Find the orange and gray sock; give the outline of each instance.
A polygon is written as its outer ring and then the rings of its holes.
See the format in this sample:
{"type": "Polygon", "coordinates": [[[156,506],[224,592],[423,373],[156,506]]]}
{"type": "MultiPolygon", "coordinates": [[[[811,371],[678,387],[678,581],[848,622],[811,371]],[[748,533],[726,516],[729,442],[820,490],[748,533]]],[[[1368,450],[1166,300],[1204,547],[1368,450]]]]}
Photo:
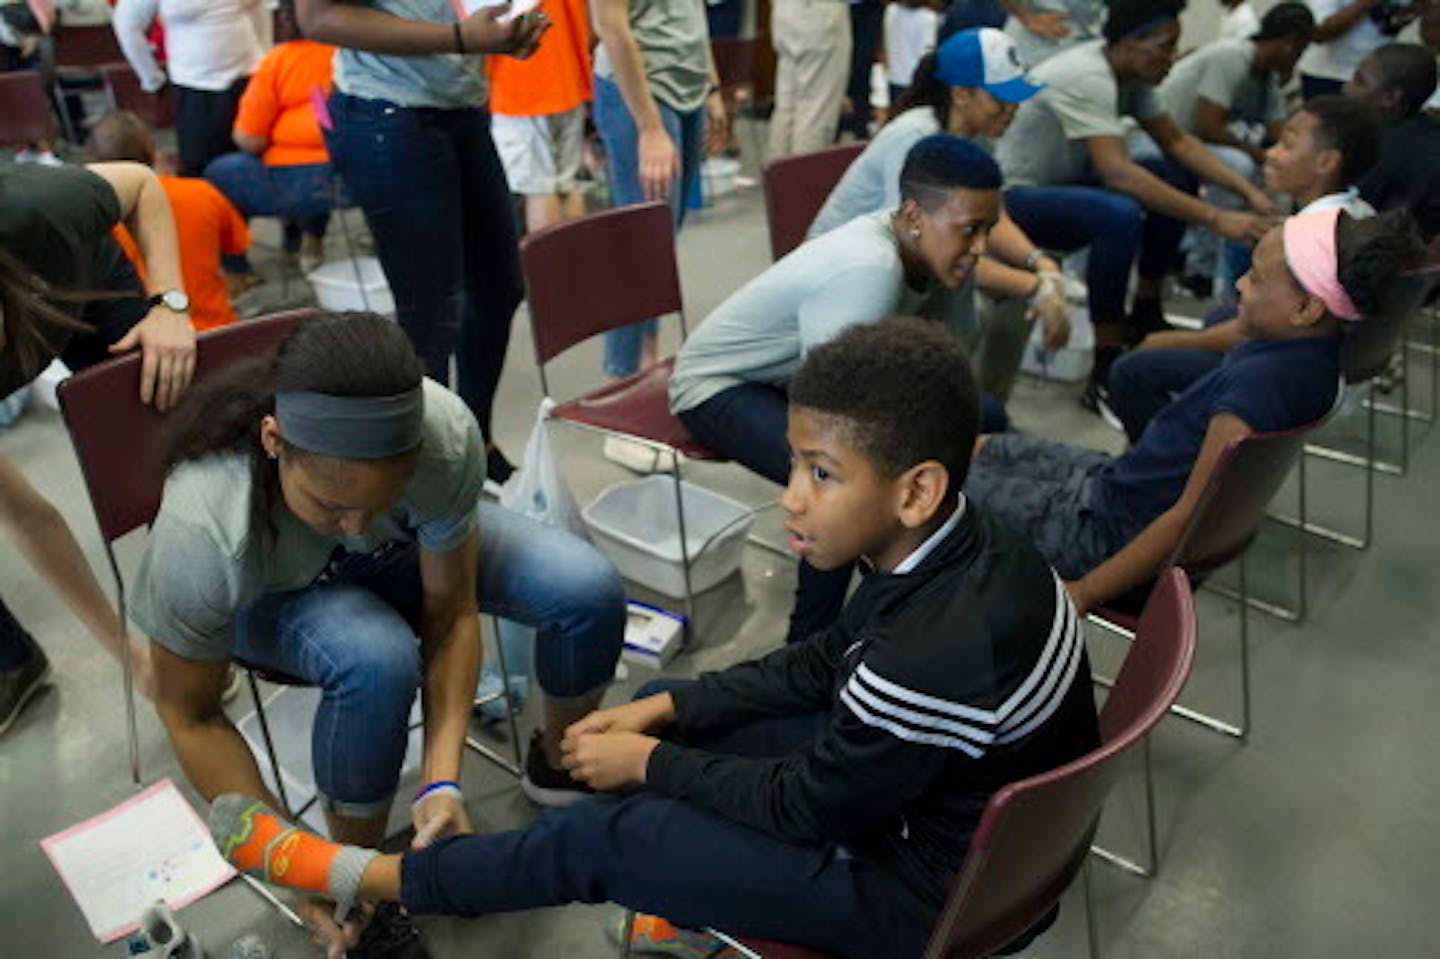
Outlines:
{"type": "Polygon", "coordinates": [[[344,916],[354,904],[362,872],[378,852],[332,842],[293,826],[259,800],[237,794],[224,794],[212,803],[209,819],[211,834],[222,855],[239,870],[265,881],[298,889],[330,895],[337,903],[337,915],[344,916]]]}

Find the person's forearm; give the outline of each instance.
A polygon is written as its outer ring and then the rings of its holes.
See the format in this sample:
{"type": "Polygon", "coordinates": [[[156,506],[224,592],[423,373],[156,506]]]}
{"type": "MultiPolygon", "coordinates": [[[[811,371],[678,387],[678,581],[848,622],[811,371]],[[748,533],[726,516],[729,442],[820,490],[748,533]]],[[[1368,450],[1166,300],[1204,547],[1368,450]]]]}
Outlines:
{"type": "Polygon", "coordinates": [[[1193,196],[1173,187],[1133,161],[1129,161],[1111,170],[1102,172],[1102,178],[1107,188],[1132,196],[1148,209],[1188,222],[1209,226],[1213,223],[1217,212],[1215,208],[1193,196]]]}
{"type": "Polygon", "coordinates": [[[155,4],[144,0],[120,0],[113,12],[113,29],[123,54],[141,82],[142,89],[148,92],[155,92],[165,85],[167,78],[155,57],[146,34],[156,11],[155,4]]]}
{"type": "Polygon", "coordinates": [[[976,272],[976,282],[981,289],[995,297],[1003,299],[1025,299],[1035,293],[1039,283],[1039,278],[1035,273],[1007,265],[990,256],[983,256],[977,261],[976,272]]]}
{"type": "Polygon", "coordinates": [[[467,615],[458,616],[447,626],[422,625],[422,646],[425,661],[422,698],[424,719],[423,781],[459,780],[464,745],[475,694],[482,654],[478,615],[473,610],[467,615]],[[423,638],[432,627],[443,634],[428,642],[423,638]]]}
{"type": "Polygon", "coordinates": [[[1173,553],[1184,530],[1184,524],[1176,510],[1172,508],[1156,519],[1132,541],[1080,579],[1079,585],[1086,599],[1087,608],[1092,609],[1152,579],[1159,571],[1161,566],[1173,553]]]}
{"type": "Polygon", "coordinates": [[[167,718],[163,707],[160,711],[176,755],[189,782],[207,803],[222,794],[235,793],[262,799],[277,810],[280,806],[265,785],[253,754],[241,734],[223,713],[218,711],[207,719],[167,718]]]}
{"type": "Polygon", "coordinates": [[[301,31],[309,39],[342,47],[376,53],[402,55],[420,55],[455,52],[454,28],[452,24],[418,21],[396,16],[373,7],[327,0],[297,0],[296,9],[301,31]]]}
{"type": "Polygon", "coordinates": [[[597,34],[608,52],[614,72],[614,80],[639,133],[663,129],[661,114],[651,92],[641,55],[628,26],[602,22],[597,27],[597,34]]]}
{"type": "Polygon", "coordinates": [[[140,166],[141,174],[131,178],[126,188],[117,192],[121,199],[122,219],[137,244],[146,267],[146,281],[151,292],[183,288],[178,238],[171,206],[162,186],[152,171],[140,166]]]}
{"type": "Polygon", "coordinates": [[[0,482],[4,495],[0,497],[0,521],[18,542],[20,551],[111,654],[119,658],[124,640],[123,632],[117,613],[97,581],[78,543],[63,517],[48,500],[38,494],[13,467],[0,462],[0,482]]]}
{"type": "MultiPolygon", "coordinates": [[[[1040,250],[1037,246],[1006,213],[1002,212],[996,224],[991,230],[987,238],[987,252],[1000,261],[1014,267],[1028,269],[1030,258],[1040,250]]],[[[1040,256],[1036,267],[1058,268],[1058,263],[1048,256],[1040,256]]]]}
{"type": "Polygon", "coordinates": [[[1369,15],[1369,11],[1375,5],[1375,0],[1357,0],[1316,25],[1313,42],[1322,43],[1331,41],[1347,33],[1369,15]]]}
{"type": "Polygon", "coordinates": [[[1258,188],[1250,181],[1237,173],[1218,159],[1198,138],[1188,134],[1169,146],[1169,154],[1189,171],[1204,181],[1234,193],[1248,200],[1258,188]]]}

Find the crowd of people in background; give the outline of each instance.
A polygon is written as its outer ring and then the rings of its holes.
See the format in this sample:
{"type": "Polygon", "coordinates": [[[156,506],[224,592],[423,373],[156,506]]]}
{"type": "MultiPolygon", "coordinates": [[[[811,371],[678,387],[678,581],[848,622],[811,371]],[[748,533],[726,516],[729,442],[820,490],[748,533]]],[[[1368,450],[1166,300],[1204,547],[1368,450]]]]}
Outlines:
{"type": "MultiPolygon", "coordinates": [[[[243,870],[318,895],[307,915],[329,947],[367,956],[412,955],[419,937],[406,911],[468,914],[615,898],[694,928],[712,924],[864,956],[919,951],[988,794],[1006,782],[1072,760],[1098,741],[1078,617],[1150,583],[1178,542],[1226,444],[1248,434],[1305,427],[1335,407],[1344,338],[1387,311],[1391,287],[1440,229],[1440,0],[1222,1],[1219,37],[1192,47],[1181,29],[1185,0],[770,0],[774,79],[766,160],[865,140],[800,246],[733,292],[699,323],[675,359],[669,408],[703,444],[780,486],[800,576],[784,647],[770,656],[601,710],[625,633],[625,588],[609,559],[581,539],[479,500],[516,469],[495,442],[494,403],[523,286],[518,238],[585,214],[599,182],[613,205],[667,202],[678,232],[697,199],[705,157],[733,148],[732,115],[709,41],[747,29],[742,0],[546,0],[528,9],[416,0],[0,0],[0,69],[39,71],[83,143],[28,143],[0,167],[0,401],[28,386],[52,359],[75,371],[138,348],[143,358],[140,400],[173,414],[164,495],[134,586],[135,684],[154,704],[224,853],[243,870]],[[360,209],[395,302],[395,317],[325,315],[301,325],[277,353],[192,389],[197,332],[245,321],[244,299],[257,285],[249,220],[279,218],[284,269],[309,273],[324,264],[329,223],[340,207],[360,209]],[[560,811],[523,830],[472,836],[459,778],[480,658],[481,609],[534,626],[543,717],[525,762],[525,794],[560,811]],[[317,786],[335,844],[296,832],[273,811],[259,766],[221,708],[232,659],[285,672],[323,689],[313,746],[317,786]],[[1080,402],[1122,425],[1130,446],[1117,457],[1012,431],[1005,408],[1033,329],[1047,351],[1067,346],[1077,299],[1094,331],[1093,365],[1080,402]],[[141,89],[174,100],[173,152],[136,111],[85,112],[55,73],[54,32],[108,24],[141,89]],[[416,851],[380,857],[417,687],[424,692],[424,787],[411,805],[416,851]],[[687,860],[714,862],[733,882],[766,882],[788,909],[720,902],[687,860]],[[1203,330],[1177,331],[1166,313],[1179,283],[1207,309],[1203,330]]],[[[0,523],[109,653],[128,642],[62,518],[14,467],[0,459],[0,523]]],[[[42,646],[0,602],[0,733],[49,672],[42,646]]],[[[621,381],[659,361],[657,320],[606,333],[602,374],[621,381]]],[[[689,932],[643,933],[682,949],[689,932]]]]}

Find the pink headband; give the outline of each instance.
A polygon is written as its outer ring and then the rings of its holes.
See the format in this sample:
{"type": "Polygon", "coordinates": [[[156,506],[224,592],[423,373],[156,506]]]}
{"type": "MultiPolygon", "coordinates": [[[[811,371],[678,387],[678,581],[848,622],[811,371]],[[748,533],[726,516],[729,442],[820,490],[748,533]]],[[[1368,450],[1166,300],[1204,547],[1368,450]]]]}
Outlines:
{"type": "Polygon", "coordinates": [[[1339,281],[1336,248],[1336,235],[1340,208],[1288,217],[1283,226],[1283,250],[1286,263],[1303,289],[1323,302],[1329,313],[1343,320],[1359,320],[1362,316],[1339,281]]]}

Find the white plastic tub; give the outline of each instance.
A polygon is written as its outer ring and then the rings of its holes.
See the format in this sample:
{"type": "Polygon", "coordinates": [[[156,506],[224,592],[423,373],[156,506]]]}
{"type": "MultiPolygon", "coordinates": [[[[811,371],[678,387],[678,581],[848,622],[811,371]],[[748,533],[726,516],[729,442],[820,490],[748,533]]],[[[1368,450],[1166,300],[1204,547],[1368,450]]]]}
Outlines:
{"type": "Polygon", "coordinates": [[[395,312],[394,300],[378,258],[367,256],[328,262],[310,272],[307,277],[315,292],[318,304],[323,309],[331,311],[366,311],[389,315],[395,312]]]}
{"type": "MultiPolygon", "coordinates": [[[[300,820],[308,828],[328,838],[328,830],[320,804],[312,802],[315,796],[311,740],[315,712],[323,693],[317,686],[282,686],[265,693],[265,713],[276,750],[288,800],[293,811],[310,804],[300,820]]],[[[421,758],[423,753],[421,707],[417,696],[410,715],[410,731],[399,784],[399,796],[409,796],[419,787],[421,758]]],[[[257,715],[252,709],[235,724],[253,753],[265,784],[274,792],[275,782],[257,715]]],[[[387,822],[386,835],[393,836],[413,824],[407,802],[394,803],[387,822]]],[[[251,702],[248,688],[242,695],[244,702],[251,702]]]]}
{"type": "Polygon", "coordinates": [[[1023,354],[1021,368],[1023,372],[1049,380],[1070,383],[1082,381],[1088,377],[1093,364],[1094,332],[1087,307],[1073,305],[1070,312],[1071,334],[1066,346],[1050,353],[1044,349],[1041,324],[1037,322],[1023,354]]]}
{"type": "MultiPolygon", "coordinates": [[[[685,581],[673,482],[669,476],[654,476],[610,486],[581,512],[593,540],[612,560],[625,578],[671,597],[684,598],[685,581]]],[[[752,521],[754,513],[743,504],[706,489],[681,482],[692,591],[699,593],[717,584],[737,570],[752,521]]]]}
{"type": "Polygon", "coordinates": [[[736,180],[741,168],[740,160],[719,156],[707,158],[702,165],[702,171],[704,194],[707,198],[715,198],[733,193],[737,186],[736,180]]]}

